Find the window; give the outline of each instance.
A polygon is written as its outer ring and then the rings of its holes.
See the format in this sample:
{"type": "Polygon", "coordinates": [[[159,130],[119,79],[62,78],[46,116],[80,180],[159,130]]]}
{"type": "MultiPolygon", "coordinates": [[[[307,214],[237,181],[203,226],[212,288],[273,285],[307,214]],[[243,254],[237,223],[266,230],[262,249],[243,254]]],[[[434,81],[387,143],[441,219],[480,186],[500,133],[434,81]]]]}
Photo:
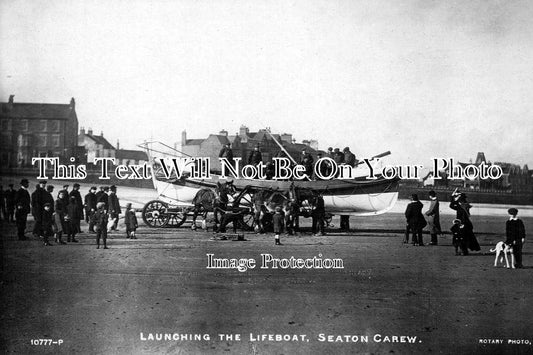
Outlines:
{"type": "Polygon", "coordinates": [[[14,121],[14,129],[25,132],[26,131],[28,131],[28,121],[25,119],[18,119],[14,121]]]}
{"type": "Polygon", "coordinates": [[[36,134],[36,146],[41,147],[43,147],[47,145],[47,135],[45,134],[36,134]]]}
{"type": "Polygon", "coordinates": [[[50,139],[51,137],[50,144],[53,147],[59,147],[60,145],[60,135],[58,134],[51,134],[50,139]]]}
{"type": "Polygon", "coordinates": [[[49,120],[48,123],[48,131],[51,132],[59,132],[59,121],[57,120],[49,120]]]}
{"type": "Polygon", "coordinates": [[[45,120],[39,120],[38,125],[38,131],[42,132],[46,132],[47,130],[47,121],[45,120]]]}
{"type": "Polygon", "coordinates": [[[1,122],[1,130],[3,131],[7,131],[11,129],[11,120],[7,119],[2,119],[1,122]]]}

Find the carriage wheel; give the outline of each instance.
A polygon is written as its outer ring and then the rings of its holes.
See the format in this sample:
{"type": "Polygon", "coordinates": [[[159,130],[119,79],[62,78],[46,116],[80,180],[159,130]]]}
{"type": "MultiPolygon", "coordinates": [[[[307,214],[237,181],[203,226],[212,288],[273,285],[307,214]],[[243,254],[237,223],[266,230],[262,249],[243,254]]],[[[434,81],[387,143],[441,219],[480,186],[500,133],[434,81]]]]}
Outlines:
{"type": "Polygon", "coordinates": [[[246,208],[249,212],[243,216],[243,223],[241,223],[241,228],[246,231],[250,231],[254,229],[255,224],[254,215],[254,205],[252,201],[252,195],[249,193],[243,193],[240,197],[238,202],[240,207],[246,208]]]}
{"type": "Polygon", "coordinates": [[[153,227],[162,227],[168,224],[169,220],[169,215],[167,211],[168,205],[160,200],[154,200],[147,203],[144,207],[142,212],[142,216],[143,220],[148,226],[153,227]]]}
{"type": "Polygon", "coordinates": [[[166,226],[173,227],[179,227],[186,221],[187,217],[186,213],[182,210],[184,209],[180,209],[177,211],[173,211],[169,214],[169,218],[168,225],[166,226]]]}
{"type": "Polygon", "coordinates": [[[242,222],[240,224],[241,229],[246,230],[244,231],[249,231],[253,230],[255,222],[254,219],[254,213],[252,212],[249,213],[244,215],[243,218],[242,222]]]}

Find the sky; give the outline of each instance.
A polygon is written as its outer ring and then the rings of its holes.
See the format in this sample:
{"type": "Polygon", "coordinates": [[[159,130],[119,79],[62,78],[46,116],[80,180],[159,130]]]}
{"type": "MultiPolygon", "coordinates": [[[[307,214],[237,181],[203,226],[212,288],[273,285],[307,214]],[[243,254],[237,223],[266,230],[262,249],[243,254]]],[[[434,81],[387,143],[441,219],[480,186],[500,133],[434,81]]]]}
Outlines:
{"type": "Polygon", "coordinates": [[[391,150],[390,163],[431,165],[432,157],[447,157],[466,162],[482,150],[489,161],[505,161],[533,167],[532,124],[533,102],[533,1],[430,1],[399,1],[307,0],[300,1],[196,0],[166,1],[68,0],[30,1],[0,0],[0,101],[5,102],[12,93],[16,102],[68,103],[74,96],[80,126],[103,132],[113,145],[119,139],[121,147],[131,149],[148,138],[172,144],[180,140],[182,130],[186,129],[188,138],[201,138],[224,129],[233,134],[244,124],[253,132],[269,126],[274,133],[291,132],[296,140],[317,139],[320,148],[348,146],[360,158],[391,150]]]}

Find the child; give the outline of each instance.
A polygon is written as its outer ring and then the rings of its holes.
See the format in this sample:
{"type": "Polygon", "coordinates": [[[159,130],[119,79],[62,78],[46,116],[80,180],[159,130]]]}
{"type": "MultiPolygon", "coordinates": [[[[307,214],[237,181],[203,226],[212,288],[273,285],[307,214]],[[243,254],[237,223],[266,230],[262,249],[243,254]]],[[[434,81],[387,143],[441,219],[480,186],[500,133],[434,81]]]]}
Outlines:
{"type": "Polygon", "coordinates": [[[451,231],[453,236],[452,241],[452,243],[455,248],[455,255],[461,255],[460,251],[459,253],[459,247],[464,255],[468,255],[468,250],[466,245],[466,241],[464,235],[464,226],[461,221],[462,220],[457,219],[453,219],[453,226],[451,227],[451,231]]]}
{"type": "Polygon", "coordinates": [[[51,207],[52,207],[50,203],[45,203],[44,206],[44,210],[42,216],[42,229],[44,240],[44,244],[45,246],[49,246],[53,245],[49,242],[49,237],[53,235],[53,229],[52,231],[53,221],[54,219],[52,214],[51,207]]]}
{"type": "Polygon", "coordinates": [[[512,246],[515,260],[515,268],[523,268],[522,261],[522,247],[525,240],[525,228],[523,222],[517,217],[518,211],[516,208],[511,208],[507,211],[511,218],[506,222],[506,239],[505,244],[512,246]]]}
{"type": "Polygon", "coordinates": [[[76,200],[75,196],[70,196],[70,202],[68,205],[67,209],[69,228],[68,226],[67,242],[73,242],[77,243],[79,241],[75,239],[75,236],[78,231],[78,227],[80,219],[80,210],[76,200]]]}
{"type": "Polygon", "coordinates": [[[54,222],[55,242],[62,245],[67,244],[62,239],[63,232],[68,233],[68,223],[67,221],[68,217],[66,209],[67,206],[64,205],[64,191],[60,191],[57,199],[55,202],[54,215],[53,213],[54,222]]]}
{"type": "Polygon", "coordinates": [[[125,221],[127,238],[136,239],[135,233],[138,226],[137,217],[136,219],[135,211],[131,209],[132,204],[127,202],[125,216],[125,221]]]}
{"type": "Polygon", "coordinates": [[[275,236],[275,245],[282,245],[280,242],[280,234],[283,230],[284,224],[284,217],[282,213],[282,208],[278,205],[275,209],[275,213],[272,220],[275,236]]]}
{"type": "Polygon", "coordinates": [[[106,242],[107,240],[107,233],[108,215],[105,209],[105,202],[97,202],[97,208],[96,212],[92,215],[94,226],[95,224],[95,228],[97,235],[97,249],[99,249],[100,243],[100,238],[103,238],[104,249],[108,249],[106,242]]]}

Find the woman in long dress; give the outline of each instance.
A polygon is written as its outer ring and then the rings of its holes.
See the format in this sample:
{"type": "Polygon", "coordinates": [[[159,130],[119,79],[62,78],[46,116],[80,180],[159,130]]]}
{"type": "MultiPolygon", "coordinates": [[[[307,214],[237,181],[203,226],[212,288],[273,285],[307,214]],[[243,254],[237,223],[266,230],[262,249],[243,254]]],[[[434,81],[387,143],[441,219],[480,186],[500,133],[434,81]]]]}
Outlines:
{"type": "Polygon", "coordinates": [[[456,210],[456,218],[460,220],[464,226],[464,237],[465,237],[468,249],[475,251],[480,251],[480,246],[477,240],[473,231],[473,225],[470,219],[470,213],[469,211],[472,206],[467,202],[467,196],[463,193],[460,193],[452,195],[452,201],[449,207],[452,209],[456,210]]]}

